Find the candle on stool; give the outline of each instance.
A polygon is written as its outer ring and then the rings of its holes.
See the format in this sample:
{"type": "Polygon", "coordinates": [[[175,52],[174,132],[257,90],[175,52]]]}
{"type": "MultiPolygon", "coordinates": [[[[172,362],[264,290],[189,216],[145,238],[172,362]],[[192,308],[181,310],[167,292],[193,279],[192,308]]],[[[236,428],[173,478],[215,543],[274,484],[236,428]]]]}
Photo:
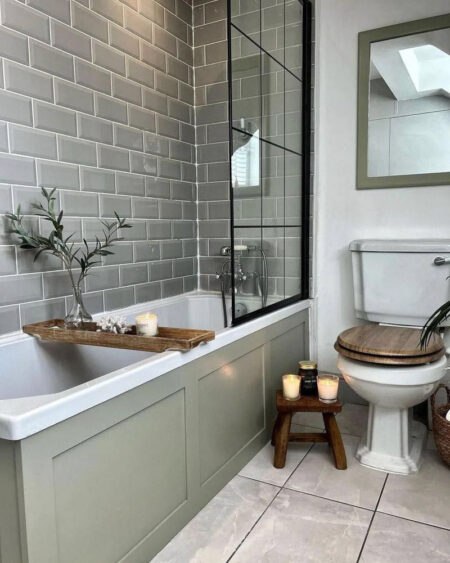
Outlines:
{"type": "Polygon", "coordinates": [[[335,375],[318,375],[317,378],[318,392],[319,400],[326,403],[332,403],[337,401],[338,393],[339,377],[335,375]]]}
{"type": "Polygon", "coordinates": [[[300,383],[301,379],[298,375],[292,374],[287,374],[282,376],[283,390],[283,395],[285,399],[291,400],[295,400],[299,398],[300,394],[300,383]]]}
{"type": "Polygon", "coordinates": [[[157,335],[158,331],[158,318],[156,314],[152,313],[144,313],[136,317],[136,331],[138,335],[149,336],[153,336],[157,335]]]}

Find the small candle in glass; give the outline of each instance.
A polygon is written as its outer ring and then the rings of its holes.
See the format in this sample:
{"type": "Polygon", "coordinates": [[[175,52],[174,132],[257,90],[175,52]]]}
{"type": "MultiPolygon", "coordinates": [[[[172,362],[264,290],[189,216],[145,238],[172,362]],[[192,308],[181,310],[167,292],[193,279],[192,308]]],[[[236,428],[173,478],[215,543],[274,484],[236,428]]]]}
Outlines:
{"type": "Polygon", "coordinates": [[[298,375],[294,374],[287,374],[282,376],[283,390],[283,395],[285,399],[292,400],[297,400],[300,396],[300,385],[301,379],[298,375]]]}
{"type": "Polygon", "coordinates": [[[158,331],[158,318],[156,314],[152,313],[144,313],[136,317],[136,331],[138,335],[147,336],[153,336],[157,335],[158,331]]]}
{"type": "Polygon", "coordinates": [[[317,375],[318,395],[320,401],[326,403],[332,403],[337,401],[338,395],[339,377],[336,375],[327,374],[317,375]]]}

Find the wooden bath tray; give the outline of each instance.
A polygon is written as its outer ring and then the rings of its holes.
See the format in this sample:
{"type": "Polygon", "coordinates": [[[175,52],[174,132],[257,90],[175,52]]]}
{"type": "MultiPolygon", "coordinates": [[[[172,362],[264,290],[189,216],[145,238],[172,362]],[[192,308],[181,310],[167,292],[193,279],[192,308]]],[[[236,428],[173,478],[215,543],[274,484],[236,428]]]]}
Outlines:
{"type": "Polygon", "coordinates": [[[153,337],[137,335],[135,326],[131,325],[131,331],[125,334],[117,334],[102,332],[97,332],[97,326],[95,322],[85,323],[82,329],[65,328],[63,319],[54,319],[23,326],[23,332],[47,341],[126,349],[153,352],[163,352],[168,350],[183,351],[188,351],[203,342],[214,340],[216,332],[204,330],[163,327],[158,327],[158,335],[153,337]]]}

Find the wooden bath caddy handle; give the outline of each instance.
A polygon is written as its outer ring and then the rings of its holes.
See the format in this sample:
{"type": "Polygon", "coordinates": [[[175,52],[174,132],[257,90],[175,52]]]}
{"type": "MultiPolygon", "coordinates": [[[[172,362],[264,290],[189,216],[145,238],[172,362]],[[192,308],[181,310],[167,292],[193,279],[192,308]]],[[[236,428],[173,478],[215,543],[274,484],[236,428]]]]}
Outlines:
{"type": "Polygon", "coordinates": [[[168,350],[187,351],[197,346],[203,342],[208,342],[215,339],[215,331],[166,327],[158,327],[158,335],[152,337],[137,335],[135,326],[133,325],[130,332],[125,334],[118,334],[103,332],[97,332],[97,326],[95,322],[87,323],[81,329],[66,328],[62,319],[55,319],[23,326],[23,332],[46,341],[116,348],[152,352],[163,352],[168,350]]]}

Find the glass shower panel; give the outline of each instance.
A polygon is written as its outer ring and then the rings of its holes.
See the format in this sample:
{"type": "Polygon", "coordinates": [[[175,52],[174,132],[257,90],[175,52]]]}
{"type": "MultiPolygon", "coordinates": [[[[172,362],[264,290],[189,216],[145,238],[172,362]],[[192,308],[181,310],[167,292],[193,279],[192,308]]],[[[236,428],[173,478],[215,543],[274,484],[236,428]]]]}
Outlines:
{"type": "Polygon", "coordinates": [[[262,119],[261,134],[263,139],[267,140],[284,147],[284,121],[283,117],[285,113],[284,84],[284,68],[269,55],[262,53],[262,68],[261,83],[262,105],[262,119]]]}
{"type": "Polygon", "coordinates": [[[235,318],[255,312],[259,310],[265,306],[267,299],[267,289],[266,285],[267,279],[265,275],[265,262],[261,251],[262,227],[252,227],[250,228],[235,228],[234,237],[235,252],[234,253],[234,276],[235,274],[234,304],[235,318]]]}
{"type": "Polygon", "coordinates": [[[232,58],[232,111],[233,127],[252,135],[259,135],[261,127],[261,63],[259,50],[255,50],[255,46],[246,37],[236,30],[233,29],[231,54],[232,58]]]}
{"type": "Polygon", "coordinates": [[[306,256],[309,233],[309,164],[304,152],[308,155],[309,121],[309,78],[310,60],[303,69],[303,31],[307,31],[305,52],[309,60],[310,46],[310,3],[306,0],[232,0],[230,7],[229,34],[231,38],[230,83],[232,96],[230,103],[230,121],[232,133],[230,141],[231,165],[232,244],[234,249],[230,279],[233,289],[233,322],[238,323],[257,315],[266,308],[274,308],[307,297],[308,261],[306,256]]]}
{"type": "Polygon", "coordinates": [[[231,176],[233,200],[233,212],[235,225],[261,225],[261,146],[259,136],[255,135],[249,135],[239,130],[233,130],[231,158],[231,176]]]}
{"type": "Polygon", "coordinates": [[[285,37],[285,67],[301,80],[302,77],[302,41],[303,33],[302,29],[303,17],[303,5],[297,0],[285,0],[285,16],[286,20],[285,37]]]}
{"type": "Polygon", "coordinates": [[[265,227],[262,233],[263,239],[261,243],[267,257],[268,281],[268,299],[267,304],[272,305],[285,299],[285,239],[284,227],[265,227]]]}
{"type": "Polygon", "coordinates": [[[285,249],[285,283],[284,294],[286,298],[297,295],[301,292],[301,243],[301,227],[287,227],[285,230],[285,237],[284,241],[285,249]]]}
{"type": "Polygon", "coordinates": [[[259,46],[260,43],[260,29],[261,11],[260,13],[261,0],[227,0],[231,2],[231,23],[242,32],[253,39],[259,46]]]}
{"type": "Polygon", "coordinates": [[[276,145],[262,141],[261,144],[261,172],[263,191],[262,189],[261,208],[262,226],[284,225],[284,150],[276,145]]]}
{"type": "Polygon", "coordinates": [[[285,8],[283,3],[276,0],[262,0],[261,38],[261,47],[266,51],[281,64],[284,64],[284,46],[285,24],[285,8]]]}
{"type": "Polygon", "coordinates": [[[302,157],[291,152],[285,151],[284,155],[285,169],[285,186],[284,209],[284,224],[291,226],[300,226],[302,221],[302,199],[301,195],[303,187],[302,184],[302,157]]]}
{"type": "Polygon", "coordinates": [[[302,150],[302,82],[296,77],[286,70],[284,74],[285,96],[285,113],[283,117],[284,127],[285,138],[284,147],[300,154],[302,150]]]}

